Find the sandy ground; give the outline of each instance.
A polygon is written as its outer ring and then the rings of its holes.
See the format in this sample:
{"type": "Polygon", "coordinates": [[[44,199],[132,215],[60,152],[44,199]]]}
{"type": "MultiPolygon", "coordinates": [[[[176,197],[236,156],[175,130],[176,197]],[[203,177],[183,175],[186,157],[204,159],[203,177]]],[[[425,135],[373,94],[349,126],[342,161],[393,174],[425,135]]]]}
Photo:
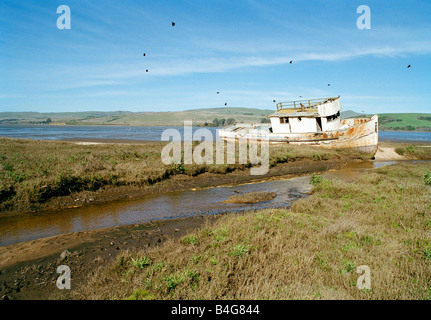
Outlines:
{"type": "Polygon", "coordinates": [[[405,158],[395,152],[395,148],[385,147],[383,147],[379,146],[378,150],[375,156],[375,160],[379,161],[392,160],[404,160],[405,158]]]}

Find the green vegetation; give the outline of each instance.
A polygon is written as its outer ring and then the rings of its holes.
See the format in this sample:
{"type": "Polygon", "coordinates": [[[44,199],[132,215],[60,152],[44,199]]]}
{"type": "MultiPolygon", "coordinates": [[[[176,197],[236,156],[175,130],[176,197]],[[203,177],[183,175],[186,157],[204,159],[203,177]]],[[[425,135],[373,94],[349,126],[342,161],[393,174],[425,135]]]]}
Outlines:
{"type": "Polygon", "coordinates": [[[220,127],[233,125],[236,121],[234,118],[229,118],[227,119],[223,118],[221,119],[215,118],[209,123],[210,122],[206,122],[202,125],[204,126],[207,127],[220,127]]]}
{"type": "Polygon", "coordinates": [[[214,222],[180,239],[165,242],[163,246],[132,252],[126,251],[121,253],[113,264],[101,269],[83,286],[69,293],[68,299],[326,299],[431,300],[431,241],[429,235],[431,228],[430,184],[424,185],[424,177],[429,180],[430,164],[415,164],[390,166],[369,170],[353,182],[345,182],[336,178],[314,178],[315,184],[312,195],[294,203],[290,209],[270,209],[221,216],[214,222]],[[370,267],[371,289],[357,289],[357,268],[364,265],[370,267]],[[145,258],[149,263],[137,268],[134,262],[145,258]]]}
{"type": "Polygon", "coordinates": [[[229,108],[216,108],[198,109],[182,111],[164,112],[125,112],[121,111],[115,112],[98,112],[54,113],[20,112],[0,112],[0,123],[11,124],[53,124],[82,125],[119,125],[142,126],[183,126],[185,121],[192,121],[195,126],[222,126],[232,124],[236,121],[239,122],[260,122],[262,118],[274,112],[274,110],[266,110],[254,108],[229,108]]]}
{"type": "MultiPolygon", "coordinates": [[[[427,113],[381,113],[383,114],[378,114],[379,118],[379,130],[398,131],[431,131],[431,115],[427,113]]],[[[372,116],[372,114],[365,115],[348,110],[341,113],[341,118],[351,118],[367,116],[372,116]]]]}
{"type": "Polygon", "coordinates": [[[321,175],[313,174],[312,174],[310,179],[310,183],[314,186],[315,186],[323,182],[324,179],[323,178],[321,175]]]}
{"type": "Polygon", "coordinates": [[[91,119],[95,119],[102,118],[107,120],[115,118],[120,118],[128,114],[131,114],[131,112],[124,111],[108,112],[95,112],[89,111],[87,112],[68,112],[50,113],[28,112],[0,112],[0,123],[17,124],[50,124],[54,123],[69,124],[76,124],[80,122],[91,121],[91,119]]]}
{"type": "Polygon", "coordinates": [[[411,113],[389,113],[385,114],[379,114],[379,128],[382,130],[392,130],[415,131],[415,130],[422,131],[431,131],[431,117],[429,114],[411,113]]]}
{"type": "Polygon", "coordinates": [[[151,264],[151,259],[147,257],[138,257],[140,258],[133,259],[132,257],[131,261],[132,260],[131,262],[133,266],[139,269],[142,269],[151,264]]]}
{"type": "MultiPolygon", "coordinates": [[[[420,144],[398,143],[394,143],[391,145],[395,146],[395,152],[399,154],[400,155],[411,158],[422,160],[429,160],[430,158],[431,151],[431,147],[419,145],[420,144]]],[[[389,146],[392,143],[388,143],[389,146]]]]}

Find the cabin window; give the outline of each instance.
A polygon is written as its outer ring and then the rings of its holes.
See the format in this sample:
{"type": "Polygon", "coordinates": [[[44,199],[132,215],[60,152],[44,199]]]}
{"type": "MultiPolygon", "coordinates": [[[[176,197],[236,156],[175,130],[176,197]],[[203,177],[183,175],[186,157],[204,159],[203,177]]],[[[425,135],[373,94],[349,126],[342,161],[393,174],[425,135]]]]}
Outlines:
{"type": "Polygon", "coordinates": [[[335,114],[327,117],[327,120],[328,122],[336,120],[339,116],[340,118],[340,113],[339,111],[335,114]]]}
{"type": "Polygon", "coordinates": [[[281,117],[280,120],[280,124],[285,124],[289,123],[289,118],[287,117],[281,117]]]}

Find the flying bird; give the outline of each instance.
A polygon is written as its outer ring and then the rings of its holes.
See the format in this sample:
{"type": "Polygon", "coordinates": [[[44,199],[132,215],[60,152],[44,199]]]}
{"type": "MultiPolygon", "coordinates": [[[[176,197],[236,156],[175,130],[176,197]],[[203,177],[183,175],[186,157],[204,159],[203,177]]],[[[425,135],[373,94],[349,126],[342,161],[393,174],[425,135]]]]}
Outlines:
{"type": "Polygon", "coordinates": [[[219,94],[219,92],[216,93],[219,94]]]}
{"type": "Polygon", "coordinates": [[[277,102],[275,101],[277,100],[273,100],[273,103],[277,102]]]}
{"type": "Polygon", "coordinates": [[[148,72],[148,69],[146,69],[146,72],[148,72]]]}
{"type": "Polygon", "coordinates": [[[175,22],[171,22],[172,26],[175,26],[175,22]]]}
{"type": "Polygon", "coordinates": [[[330,84],[327,85],[330,86],[330,84]]]}
{"type": "Polygon", "coordinates": [[[293,61],[288,62],[291,64],[292,64],[293,61]]]}
{"type": "Polygon", "coordinates": [[[411,66],[412,65],[408,65],[407,68],[410,68],[411,66]]]}
{"type": "Polygon", "coordinates": [[[143,56],[146,56],[146,53],[143,53],[143,56]]]}
{"type": "Polygon", "coordinates": [[[223,104],[226,106],[227,106],[227,103],[223,104]]]}

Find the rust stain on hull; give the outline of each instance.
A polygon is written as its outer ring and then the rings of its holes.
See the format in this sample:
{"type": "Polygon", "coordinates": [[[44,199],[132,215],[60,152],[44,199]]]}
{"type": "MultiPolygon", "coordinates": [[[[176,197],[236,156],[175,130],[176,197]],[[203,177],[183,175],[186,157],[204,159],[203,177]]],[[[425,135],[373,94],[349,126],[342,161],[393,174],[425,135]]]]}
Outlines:
{"type": "Polygon", "coordinates": [[[378,116],[376,115],[370,118],[359,118],[342,120],[341,129],[325,132],[278,134],[273,134],[269,133],[265,134],[253,134],[245,133],[232,136],[219,136],[226,141],[234,140],[238,141],[246,138],[250,141],[258,141],[263,138],[268,139],[269,143],[274,144],[284,143],[313,145],[328,149],[343,149],[350,148],[368,154],[372,159],[377,152],[378,144],[378,116]]]}

